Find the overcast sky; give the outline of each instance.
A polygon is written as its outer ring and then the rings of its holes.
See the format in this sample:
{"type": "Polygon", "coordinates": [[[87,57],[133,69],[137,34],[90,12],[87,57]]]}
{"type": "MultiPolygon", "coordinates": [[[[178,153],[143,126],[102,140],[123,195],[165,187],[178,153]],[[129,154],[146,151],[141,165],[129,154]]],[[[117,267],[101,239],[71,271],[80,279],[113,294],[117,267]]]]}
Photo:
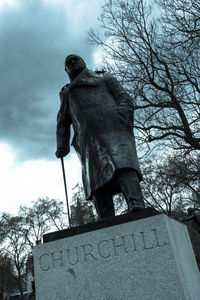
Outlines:
{"type": "MultiPolygon", "coordinates": [[[[0,0],[0,70],[1,74],[0,87],[0,159],[1,211],[16,213],[19,204],[29,205],[32,200],[37,200],[38,197],[46,197],[55,198],[65,201],[60,162],[55,156],[56,145],[55,141],[56,114],[59,108],[59,89],[69,81],[64,69],[64,59],[68,54],[75,53],[83,57],[89,68],[94,68],[97,62],[97,49],[87,43],[87,31],[91,28],[98,28],[99,24],[97,20],[102,2],[102,0],[0,0]]],[[[69,194],[71,198],[72,188],[81,179],[80,172],[80,165],[75,153],[73,151],[66,160],[66,168],[69,194]]]]}

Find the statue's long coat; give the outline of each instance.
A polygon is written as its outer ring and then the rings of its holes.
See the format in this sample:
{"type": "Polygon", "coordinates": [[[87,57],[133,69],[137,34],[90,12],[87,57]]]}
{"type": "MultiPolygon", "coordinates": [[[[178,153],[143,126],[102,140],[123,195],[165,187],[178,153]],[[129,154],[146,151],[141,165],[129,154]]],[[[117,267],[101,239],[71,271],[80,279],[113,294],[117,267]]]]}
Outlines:
{"type": "Polygon", "coordinates": [[[123,168],[131,168],[137,171],[141,180],[141,176],[136,151],[133,130],[133,105],[129,96],[123,89],[117,80],[110,75],[100,76],[86,68],[69,84],[62,88],[60,93],[61,105],[57,119],[57,148],[68,148],[70,139],[70,125],[73,124],[74,134],[72,143],[82,163],[82,175],[83,183],[87,199],[91,198],[93,192],[111,180],[116,170],[123,168]],[[124,109],[127,111],[125,119],[120,114],[120,109],[124,109]]]}

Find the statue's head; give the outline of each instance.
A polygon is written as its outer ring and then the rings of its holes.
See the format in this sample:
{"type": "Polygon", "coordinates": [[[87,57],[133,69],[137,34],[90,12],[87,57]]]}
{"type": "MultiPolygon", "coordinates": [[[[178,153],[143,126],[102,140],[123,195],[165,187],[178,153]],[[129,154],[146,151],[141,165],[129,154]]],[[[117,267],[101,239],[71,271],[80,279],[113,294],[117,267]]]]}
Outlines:
{"type": "Polygon", "coordinates": [[[71,79],[72,79],[78,75],[82,70],[86,68],[86,65],[83,59],[79,56],[75,54],[70,54],[72,55],[68,55],[65,60],[65,70],[68,74],[71,79]]]}

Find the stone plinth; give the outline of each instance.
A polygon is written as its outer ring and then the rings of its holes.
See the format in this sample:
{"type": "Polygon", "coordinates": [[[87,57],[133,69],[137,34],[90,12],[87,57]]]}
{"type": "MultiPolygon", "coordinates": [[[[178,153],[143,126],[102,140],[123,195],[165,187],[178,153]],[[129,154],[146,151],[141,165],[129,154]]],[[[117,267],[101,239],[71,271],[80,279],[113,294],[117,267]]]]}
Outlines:
{"type": "Polygon", "coordinates": [[[141,300],[160,300],[181,300],[185,299],[196,300],[200,300],[200,278],[186,226],[162,214],[161,214],[137,220],[131,220],[112,226],[100,228],[92,231],[74,235],[42,244],[35,247],[34,252],[34,259],[36,294],[36,300],[141,300]]]}

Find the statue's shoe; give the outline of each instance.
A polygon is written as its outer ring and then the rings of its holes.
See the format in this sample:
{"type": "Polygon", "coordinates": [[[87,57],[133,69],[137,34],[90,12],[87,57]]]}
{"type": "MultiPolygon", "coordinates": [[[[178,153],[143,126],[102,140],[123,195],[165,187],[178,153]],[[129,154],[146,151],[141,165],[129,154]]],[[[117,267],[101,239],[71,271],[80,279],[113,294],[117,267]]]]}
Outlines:
{"type": "Polygon", "coordinates": [[[145,206],[143,200],[139,200],[141,201],[134,199],[132,201],[131,199],[128,203],[128,208],[130,212],[133,212],[141,210],[145,208],[145,206]]]}

